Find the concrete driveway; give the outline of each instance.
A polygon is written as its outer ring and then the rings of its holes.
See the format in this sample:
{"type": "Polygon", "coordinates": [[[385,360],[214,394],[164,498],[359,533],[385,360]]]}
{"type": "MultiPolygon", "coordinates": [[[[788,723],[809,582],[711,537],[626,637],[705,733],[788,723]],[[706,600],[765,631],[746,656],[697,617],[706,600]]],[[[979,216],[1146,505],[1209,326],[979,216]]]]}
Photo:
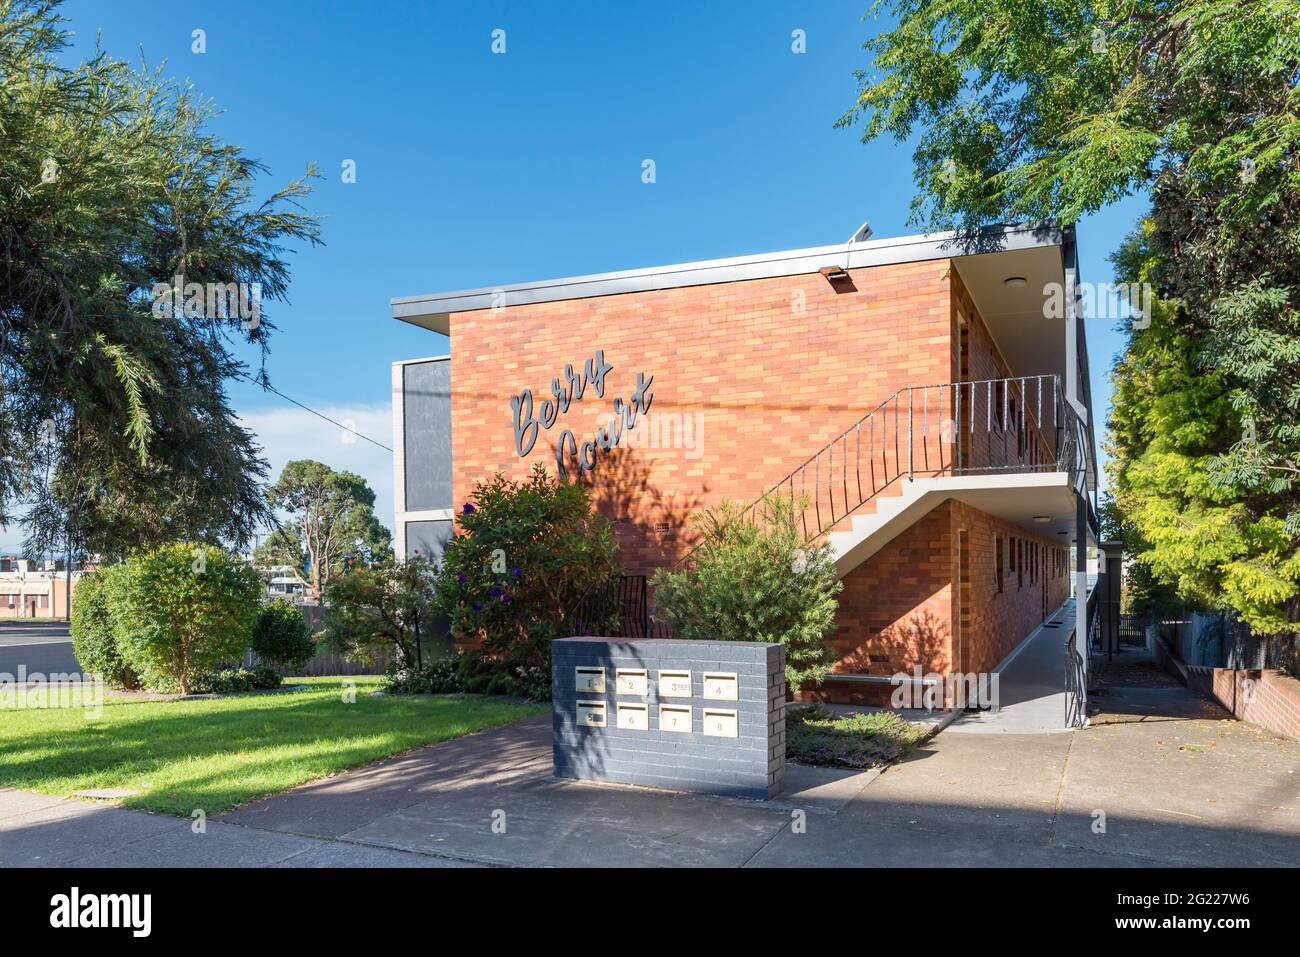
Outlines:
{"type": "Polygon", "coordinates": [[[776,801],[753,802],[695,797],[645,789],[555,781],[550,775],[550,718],[545,716],[423,749],[245,806],[207,822],[206,834],[195,835],[185,819],[0,791],[0,865],[75,864],[117,866],[384,864],[427,866],[1109,866],[1296,866],[1300,859],[1300,744],[1242,724],[1181,688],[1111,688],[1089,729],[1059,734],[972,734],[944,731],[911,758],[879,774],[794,768],[787,793],[776,801]]]}
{"type": "Polygon", "coordinates": [[[76,660],[66,622],[35,619],[0,620],[0,673],[17,675],[20,665],[25,666],[28,673],[37,672],[44,674],[78,672],[82,670],[76,660]]]}

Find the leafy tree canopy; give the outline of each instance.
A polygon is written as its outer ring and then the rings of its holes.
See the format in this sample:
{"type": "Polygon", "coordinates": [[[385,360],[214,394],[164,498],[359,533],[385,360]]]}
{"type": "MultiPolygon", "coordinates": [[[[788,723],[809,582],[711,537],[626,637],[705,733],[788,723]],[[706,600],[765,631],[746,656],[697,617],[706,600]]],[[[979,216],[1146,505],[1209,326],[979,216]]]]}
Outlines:
{"type": "Polygon", "coordinates": [[[1223,0],[1040,0],[880,0],[871,10],[892,12],[898,25],[867,42],[875,70],[861,73],[859,98],[840,123],[864,123],[864,138],[917,136],[914,218],[928,226],[966,229],[1006,220],[1054,219],[1069,223],[1132,192],[1151,197],[1151,214],[1114,259],[1120,279],[1151,283],[1158,299],[1149,328],[1128,327],[1129,346],[1115,370],[1111,478],[1129,545],[1158,589],[1205,606],[1234,610],[1261,634],[1294,628],[1300,585],[1300,166],[1300,20],[1294,0],[1266,0],[1245,4],[1223,0]]]}
{"type": "Polygon", "coordinates": [[[309,565],[309,578],[314,600],[320,601],[323,581],[350,563],[372,563],[391,557],[391,539],[387,528],[380,523],[374,513],[375,494],[361,476],[347,471],[337,471],[315,460],[297,460],[287,463],[279,479],[267,494],[270,506],[288,513],[290,518],[274,532],[260,558],[301,567],[303,558],[309,565]]]}
{"type": "Polygon", "coordinates": [[[268,514],[260,486],[266,468],[252,434],[242,428],[227,401],[225,382],[247,372],[232,350],[242,343],[266,349],[273,327],[266,305],[286,298],[289,282],[286,245],[318,242],[318,222],[298,205],[310,189],[304,177],[258,200],[254,190],[263,165],[207,130],[215,108],[188,86],[165,78],[160,69],[130,66],[100,50],[80,65],[62,64],[69,35],[54,2],[0,0],[0,521],[12,521],[14,508],[29,506],[25,520],[34,551],[68,546],[115,556],[172,539],[242,542],[268,514]],[[179,277],[202,288],[243,288],[246,308],[208,297],[169,306],[159,295],[179,277]]]}

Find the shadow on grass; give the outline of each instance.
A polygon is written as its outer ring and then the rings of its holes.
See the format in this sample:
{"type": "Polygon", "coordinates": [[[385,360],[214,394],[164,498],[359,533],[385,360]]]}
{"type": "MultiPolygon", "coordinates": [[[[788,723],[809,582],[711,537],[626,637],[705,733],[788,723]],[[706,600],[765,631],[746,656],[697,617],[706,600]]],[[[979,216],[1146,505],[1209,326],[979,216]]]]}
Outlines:
{"type": "Polygon", "coordinates": [[[88,718],[79,709],[10,712],[0,730],[0,785],[67,795],[87,787],[137,787],[145,792],[123,804],[187,814],[196,807],[213,814],[241,802],[421,746],[504,724],[545,710],[534,705],[497,698],[371,698],[359,687],[354,701],[344,700],[344,683],[314,684],[312,690],[288,695],[249,695],[197,701],[106,702],[100,718],[88,718]]]}

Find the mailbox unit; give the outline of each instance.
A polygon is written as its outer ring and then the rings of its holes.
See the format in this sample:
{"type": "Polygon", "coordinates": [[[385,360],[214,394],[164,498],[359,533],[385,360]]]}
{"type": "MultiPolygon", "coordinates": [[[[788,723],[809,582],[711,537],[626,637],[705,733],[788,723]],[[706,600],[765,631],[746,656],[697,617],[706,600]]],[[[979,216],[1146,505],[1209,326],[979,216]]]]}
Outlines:
{"type": "Polygon", "coordinates": [[[604,639],[591,637],[560,639],[553,642],[553,758],[556,777],[597,780],[763,799],[775,796],[782,788],[784,772],[784,659],[781,645],[739,642],[604,639]]]}

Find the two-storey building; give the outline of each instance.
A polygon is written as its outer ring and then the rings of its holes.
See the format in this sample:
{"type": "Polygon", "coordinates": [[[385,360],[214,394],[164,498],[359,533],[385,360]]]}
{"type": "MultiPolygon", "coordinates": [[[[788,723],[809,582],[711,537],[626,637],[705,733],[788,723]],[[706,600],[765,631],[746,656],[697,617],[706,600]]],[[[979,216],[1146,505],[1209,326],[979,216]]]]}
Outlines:
{"type": "Polygon", "coordinates": [[[835,701],[880,702],[897,672],[987,674],[1077,592],[1086,593],[1085,546],[1096,539],[1094,425],[1073,230],[1038,224],[989,229],[972,241],[949,235],[907,236],[392,300],[393,317],[448,336],[448,355],[394,364],[396,534],[399,553],[439,554],[474,483],[500,471],[518,478],[536,463],[591,483],[597,505],[614,523],[628,571],[644,575],[679,561],[695,544],[689,522],[692,512],[725,499],[746,503],[777,493],[801,503],[798,519],[808,541],[829,540],[844,585],[834,634],[835,674],[817,694],[835,701]]]}

